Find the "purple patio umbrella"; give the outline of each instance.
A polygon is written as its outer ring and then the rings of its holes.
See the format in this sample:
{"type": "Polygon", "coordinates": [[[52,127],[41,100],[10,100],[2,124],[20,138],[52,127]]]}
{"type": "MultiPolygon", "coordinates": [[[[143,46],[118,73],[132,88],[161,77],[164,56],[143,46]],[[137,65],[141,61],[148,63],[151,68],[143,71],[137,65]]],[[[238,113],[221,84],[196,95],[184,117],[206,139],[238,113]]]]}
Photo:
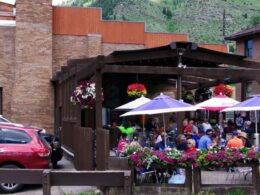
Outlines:
{"type": "MultiPolygon", "coordinates": [[[[139,115],[144,115],[149,114],[147,115],[158,114],[163,114],[163,120],[164,132],[165,130],[165,120],[164,113],[178,112],[189,111],[194,111],[198,108],[190,104],[172,98],[161,93],[162,94],[158,96],[153,99],[147,103],[140,106],[120,116],[122,117],[126,116],[139,115]]],[[[166,140],[165,143],[166,145],[166,140]]]]}
{"type": "Polygon", "coordinates": [[[235,105],[231,107],[224,109],[223,112],[240,111],[255,111],[255,120],[256,118],[255,127],[256,131],[255,135],[256,141],[257,146],[259,146],[259,137],[257,123],[257,110],[260,110],[260,94],[254,96],[253,97],[235,105]]]}

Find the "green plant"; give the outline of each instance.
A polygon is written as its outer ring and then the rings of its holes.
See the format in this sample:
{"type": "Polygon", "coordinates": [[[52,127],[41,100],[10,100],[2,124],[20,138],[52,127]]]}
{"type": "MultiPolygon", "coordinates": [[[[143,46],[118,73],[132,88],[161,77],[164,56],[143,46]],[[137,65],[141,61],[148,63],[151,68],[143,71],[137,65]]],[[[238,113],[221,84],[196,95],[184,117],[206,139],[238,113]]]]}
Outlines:
{"type": "Polygon", "coordinates": [[[233,191],[227,193],[227,195],[245,195],[244,191],[243,191],[239,188],[237,189],[236,189],[233,191]]]}

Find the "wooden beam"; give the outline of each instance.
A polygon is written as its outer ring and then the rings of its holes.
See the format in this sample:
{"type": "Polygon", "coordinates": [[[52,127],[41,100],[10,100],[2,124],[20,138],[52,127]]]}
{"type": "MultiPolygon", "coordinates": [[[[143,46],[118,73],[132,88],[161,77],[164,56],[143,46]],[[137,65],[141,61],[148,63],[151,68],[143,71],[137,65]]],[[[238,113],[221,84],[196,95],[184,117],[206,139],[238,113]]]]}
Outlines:
{"type": "Polygon", "coordinates": [[[197,60],[203,62],[208,62],[220,64],[227,64],[234,65],[238,64],[243,60],[236,56],[228,55],[227,57],[227,54],[221,54],[209,53],[196,51],[194,52],[185,52],[183,56],[183,60],[188,59],[197,60]]]}
{"type": "Polygon", "coordinates": [[[146,60],[150,60],[168,58],[173,58],[178,56],[177,51],[175,50],[171,50],[167,51],[151,51],[137,52],[133,52],[117,55],[111,55],[107,56],[104,58],[104,62],[105,64],[120,63],[131,61],[132,62],[146,60]]]}
{"type": "Polygon", "coordinates": [[[225,78],[239,77],[242,79],[244,78],[254,80],[258,78],[260,74],[260,69],[246,69],[240,68],[236,69],[226,68],[209,68],[191,67],[193,68],[188,67],[184,69],[182,68],[175,67],[143,66],[138,66],[116,65],[105,65],[103,69],[102,70],[103,73],[123,73],[136,74],[137,72],[140,74],[151,74],[172,75],[180,75],[185,76],[189,75],[203,77],[205,74],[205,77],[210,78],[216,79],[225,78]]]}

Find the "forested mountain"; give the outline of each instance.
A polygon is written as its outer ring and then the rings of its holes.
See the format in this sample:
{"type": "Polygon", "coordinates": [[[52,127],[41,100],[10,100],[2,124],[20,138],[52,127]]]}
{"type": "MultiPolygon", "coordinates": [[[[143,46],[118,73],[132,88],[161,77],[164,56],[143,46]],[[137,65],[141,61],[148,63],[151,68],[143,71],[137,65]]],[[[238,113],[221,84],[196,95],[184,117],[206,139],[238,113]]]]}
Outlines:
{"type": "Polygon", "coordinates": [[[191,41],[202,43],[219,43],[223,42],[223,37],[231,34],[256,23],[260,23],[260,0],[68,0],[67,5],[76,6],[101,7],[103,11],[103,20],[110,20],[141,21],[146,22],[146,31],[161,32],[173,32],[188,33],[191,41]]]}

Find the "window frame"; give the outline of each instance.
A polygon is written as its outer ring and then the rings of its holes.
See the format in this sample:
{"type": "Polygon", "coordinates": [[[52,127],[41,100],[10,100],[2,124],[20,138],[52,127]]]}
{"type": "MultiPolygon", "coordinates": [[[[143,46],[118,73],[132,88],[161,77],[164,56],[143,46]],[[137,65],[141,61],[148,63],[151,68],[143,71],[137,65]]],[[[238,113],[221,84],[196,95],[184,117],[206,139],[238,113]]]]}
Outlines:
{"type": "Polygon", "coordinates": [[[253,42],[254,43],[252,38],[249,38],[245,40],[245,56],[248,57],[253,57],[253,44],[254,46],[253,42]],[[249,47],[250,45],[249,44],[251,41],[251,47],[249,47]]]}

